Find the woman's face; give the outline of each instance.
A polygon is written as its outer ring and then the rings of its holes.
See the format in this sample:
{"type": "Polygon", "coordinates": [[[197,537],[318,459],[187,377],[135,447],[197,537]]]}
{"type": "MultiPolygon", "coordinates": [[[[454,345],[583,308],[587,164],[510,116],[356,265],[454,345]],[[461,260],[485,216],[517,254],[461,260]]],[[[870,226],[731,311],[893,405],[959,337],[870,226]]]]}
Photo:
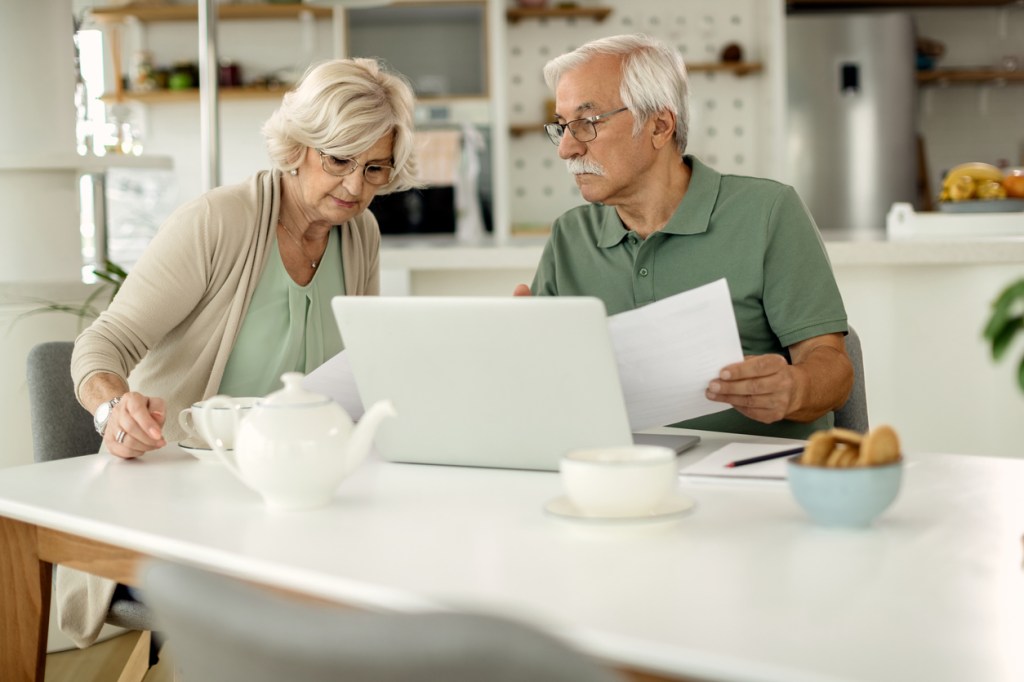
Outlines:
{"type": "Polygon", "coordinates": [[[334,225],[343,223],[362,213],[380,188],[365,181],[363,171],[367,164],[381,164],[390,165],[392,161],[394,133],[390,133],[379,139],[368,151],[352,158],[360,164],[351,174],[339,178],[324,171],[319,151],[308,147],[295,179],[299,191],[297,198],[299,207],[310,223],[321,221],[334,225]]]}

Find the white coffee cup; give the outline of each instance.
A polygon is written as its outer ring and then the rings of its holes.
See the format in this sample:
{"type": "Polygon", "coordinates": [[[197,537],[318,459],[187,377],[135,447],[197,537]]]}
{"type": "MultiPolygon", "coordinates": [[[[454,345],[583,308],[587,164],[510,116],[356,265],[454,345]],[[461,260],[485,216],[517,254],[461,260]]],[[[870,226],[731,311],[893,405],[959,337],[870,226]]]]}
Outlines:
{"type": "Polygon", "coordinates": [[[617,517],[640,516],[653,513],[671,494],[678,484],[678,468],[674,451],[668,447],[645,445],[582,449],[569,452],[560,460],[560,470],[563,487],[570,502],[583,514],[596,517],[617,517]]]}
{"type": "Polygon", "coordinates": [[[185,432],[189,434],[189,440],[209,446],[206,441],[200,434],[195,422],[194,413],[203,410],[210,410],[210,421],[215,437],[222,441],[224,449],[233,449],[236,425],[235,414],[238,410],[244,413],[253,407],[261,398],[255,397],[230,398],[231,406],[219,405],[211,408],[206,406],[206,401],[200,401],[180,411],[178,416],[179,424],[185,432]]]}

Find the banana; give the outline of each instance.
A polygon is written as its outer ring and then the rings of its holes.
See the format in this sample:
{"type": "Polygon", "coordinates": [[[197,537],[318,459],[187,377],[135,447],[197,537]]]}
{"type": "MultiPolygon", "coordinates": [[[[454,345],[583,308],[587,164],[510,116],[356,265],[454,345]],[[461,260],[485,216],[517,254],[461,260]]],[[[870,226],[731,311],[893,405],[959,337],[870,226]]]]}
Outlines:
{"type": "Polygon", "coordinates": [[[976,195],[978,199],[1004,199],[1007,195],[1006,190],[1000,182],[994,181],[984,181],[977,184],[976,195]]]}
{"type": "Polygon", "coordinates": [[[944,188],[950,200],[955,202],[969,200],[975,197],[977,184],[972,176],[965,174],[961,174],[952,176],[952,180],[948,186],[944,188]]]}
{"type": "Polygon", "coordinates": [[[958,178],[964,176],[968,176],[978,184],[989,181],[1001,182],[1003,178],[1003,172],[997,167],[988,163],[978,162],[968,162],[956,166],[947,172],[943,184],[943,188],[948,189],[954,184],[958,182],[958,178]]]}

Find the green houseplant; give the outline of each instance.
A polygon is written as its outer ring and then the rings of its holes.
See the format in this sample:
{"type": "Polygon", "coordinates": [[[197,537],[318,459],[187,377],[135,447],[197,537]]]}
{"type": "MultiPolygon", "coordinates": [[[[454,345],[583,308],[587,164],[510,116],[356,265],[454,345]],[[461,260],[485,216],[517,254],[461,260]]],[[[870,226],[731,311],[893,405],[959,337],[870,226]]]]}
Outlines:
{"type": "Polygon", "coordinates": [[[79,318],[79,331],[83,330],[86,325],[96,318],[110,303],[119,290],[128,274],[125,270],[113,262],[105,261],[103,267],[94,269],[93,273],[102,282],[83,302],[75,304],[70,304],[41,300],[34,301],[41,306],[18,315],[18,319],[33,315],[50,312],[58,312],[71,314],[79,318]]]}
{"type": "MultiPolygon", "coordinates": [[[[993,359],[997,361],[1003,358],[1019,331],[1024,333],[1024,277],[1008,285],[992,303],[992,311],[983,332],[984,337],[990,344],[993,359]]],[[[1024,356],[1022,356],[1017,369],[1017,378],[1020,388],[1024,392],[1024,356]]]]}

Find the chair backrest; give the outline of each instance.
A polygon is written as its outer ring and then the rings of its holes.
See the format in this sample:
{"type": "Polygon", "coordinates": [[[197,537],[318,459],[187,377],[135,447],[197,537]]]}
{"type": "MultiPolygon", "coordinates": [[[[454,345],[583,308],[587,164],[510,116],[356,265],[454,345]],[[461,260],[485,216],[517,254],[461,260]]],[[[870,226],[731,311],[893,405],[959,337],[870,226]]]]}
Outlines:
{"type": "Polygon", "coordinates": [[[854,369],[854,383],[849,397],[846,403],[834,413],[834,426],[850,429],[863,433],[868,431],[869,427],[863,356],[859,337],[851,326],[845,339],[845,347],[854,369]]]}
{"type": "Polygon", "coordinates": [[[174,664],[187,682],[278,682],[283,679],[316,682],[355,680],[362,682],[418,682],[440,680],[456,682],[624,682],[617,675],[558,640],[532,628],[492,616],[461,613],[375,613],[342,609],[325,604],[300,601],[196,568],[154,561],[143,569],[143,597],[155,613],[158,626],[166,634],[174,664]]]}
{"type": "Polygon", "coordinates": [[[71,354],[74,346],[72,341],[42,342],[31,349],[27,358],[27,379],[31,421],[34,459],[38,462],[96,453],[101,445],[102,439],[93,426],[92,415],[77,402],[70,373],[71,354]]]}

